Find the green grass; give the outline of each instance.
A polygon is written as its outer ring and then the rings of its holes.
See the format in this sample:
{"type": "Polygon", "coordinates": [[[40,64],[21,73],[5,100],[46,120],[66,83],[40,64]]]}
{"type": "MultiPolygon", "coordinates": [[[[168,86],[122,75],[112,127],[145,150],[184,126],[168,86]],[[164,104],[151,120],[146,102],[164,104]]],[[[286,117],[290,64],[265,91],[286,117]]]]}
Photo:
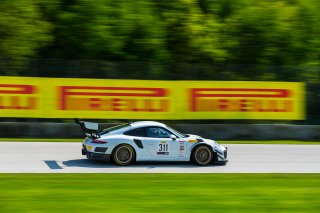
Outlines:
{"type": "MultiPolygon", "coordinates": [[[[264,140],[260,141],[256,140],[218,140],[219,143],[224,144],[320,144],[320,141],[304,141],[286,140],[264,140]]],[[[84,140],[82,139],[59,139],[31,138],[0,138],[0,142],[16,141],[19,142],[81,142],[84,140]]]]}
{"type": "Polygon", "coordinates": [[[63,212],[67,213],[74,212],[80,213],[85,212],[163,212],[217,212],[221,213],[238,212],[250,212],[273,213],[277,212],[290,213],[300,212],[309,213],[318,213],[320,209],[320,174],[0,174],[0,213],[17,213],[25,212],[32,213],[63,212]]]}

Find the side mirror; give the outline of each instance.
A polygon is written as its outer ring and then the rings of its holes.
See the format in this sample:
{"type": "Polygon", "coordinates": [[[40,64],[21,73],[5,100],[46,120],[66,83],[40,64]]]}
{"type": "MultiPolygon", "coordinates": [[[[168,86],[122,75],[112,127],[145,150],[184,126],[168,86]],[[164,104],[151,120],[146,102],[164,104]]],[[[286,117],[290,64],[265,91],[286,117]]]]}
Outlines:
{"type": "Polygon", "coordinates": [[[175,135],[171,134],[170,137],[172,140],[176,140],[177,138],[175,135]]]}

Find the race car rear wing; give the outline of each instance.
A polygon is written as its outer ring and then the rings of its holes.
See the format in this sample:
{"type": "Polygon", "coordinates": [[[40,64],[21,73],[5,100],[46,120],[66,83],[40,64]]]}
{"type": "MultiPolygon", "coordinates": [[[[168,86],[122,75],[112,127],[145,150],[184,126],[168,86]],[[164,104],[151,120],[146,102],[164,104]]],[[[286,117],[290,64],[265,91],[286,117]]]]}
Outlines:
{"type": "Polygon", "coordinates": [[[98,133],[99,132],[98,123],[88,122],[82,121],[79,119],[75,119],[75,122],[80,125],[81,128],[86,136],[94,139],[100,138],[100,137],[98,133]]]}

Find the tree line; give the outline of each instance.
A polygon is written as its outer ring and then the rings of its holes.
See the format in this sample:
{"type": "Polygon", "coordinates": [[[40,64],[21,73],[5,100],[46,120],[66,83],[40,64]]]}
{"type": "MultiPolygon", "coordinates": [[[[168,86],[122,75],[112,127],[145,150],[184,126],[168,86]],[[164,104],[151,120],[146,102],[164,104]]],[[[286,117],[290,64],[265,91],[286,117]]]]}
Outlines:
{"type": "MultiPolygon", "coordinates": [[[[13,67],[23,67],[29,61],[33,59],[91,60],[121,62],[171,63],[232,65],[238,68],[223,74],[230,76],[235,80],[279,80],[298,81],[302,79],[318,82],[320,73],[317,67],[320,59],[320,1],[314,0],[138,0],[132,1],[120,0],[0,0],[0,66],[13,67]],[[295,69],[300,66],[306,69],[295,69]]],[[[204,75],[208,72],[219,72],[214,69],[200,69],[197,69],[198,76],[204,75]]],[[[7,69],[5,75],[25,75],[7,69]]],[[[173,71],[158,69],[164,76],[173,71]]]]}

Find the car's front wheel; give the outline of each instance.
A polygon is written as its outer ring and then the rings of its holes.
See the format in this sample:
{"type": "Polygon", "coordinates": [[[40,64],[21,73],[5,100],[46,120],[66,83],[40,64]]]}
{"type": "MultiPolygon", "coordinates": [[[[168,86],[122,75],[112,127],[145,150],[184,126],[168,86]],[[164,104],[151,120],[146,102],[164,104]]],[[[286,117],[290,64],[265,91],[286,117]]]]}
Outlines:
{"type": "Polygon", "coordinates": [[[124,144],[117,146],[114,150],[112,156],[112,161],[117,165],[121,166],[125,166],[129,165],[133,163],[135,159],[135,152],[133,148],[129,145],[125,144],[124,144]]]}
{"type": "Polygon", "coordinates": [[[198,165],[205,166],[211,163],[213,159],[213,153],[211,149],[207,146],[203,145],[196,147],[194,151],[192,153],[192,160],[194,163],[198,165]]]}

